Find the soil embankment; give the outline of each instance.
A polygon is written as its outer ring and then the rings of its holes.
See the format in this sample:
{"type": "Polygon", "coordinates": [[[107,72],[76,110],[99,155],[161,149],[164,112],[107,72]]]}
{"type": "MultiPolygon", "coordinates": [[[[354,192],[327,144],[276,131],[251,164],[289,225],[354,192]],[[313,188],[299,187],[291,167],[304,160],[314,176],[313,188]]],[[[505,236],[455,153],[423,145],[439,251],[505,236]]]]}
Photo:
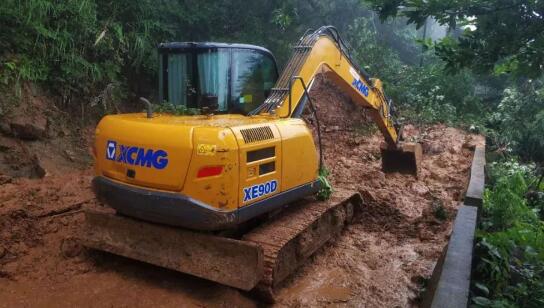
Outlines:
{"type": "MultiPolygon", "coordinates": [[[[333,187],[342,187],[360,191],[365,201],[365,209],[361,220],[347,228],[339,238],[322,249],[286,283],[279,293],[277,306],[326,306],[332,304],[373,307],[403,307],[416,305],[424,280],[430,276],[434,265],[447,241],[458,204],[465,191],[472,156],[471,147],[482,140],[457,129],[440,125],[424,128],[406,127],[405,132],[410,138],[422,143],[424,151],[422,170],[419,177],[381,172],[379,144],[383,139],[379,133],[371,129],[365,112],[336,91],[331,91],[325,82],[319,80],[312,90],[322,125],[324,157],[333,187]]],[[[69,159],[71,153],[87,152],[88,144],[82,142],[59,153],[65,155],[63,159],[49,159],[46,175],[42,178],[18,177],[17,171],[0,179],[0,211],[0,307],[31,306],[234,306],[254,306],[259,304],[239,291],[185,275],[104,253],[84,250],[73,243],[83,219],[80,208],[97,204],[90,189],[91,169],[86,162],[74,162],[69,159]]],[[[16,151],[21,143],[29,152],[29,158],[41,151],[54,158],[63,139],[55,135],[42,140],[22,141],[12,136],[3,136],[4,143],[14,142],[9,151],[16,151]]],[[[0,170],[10,170],[17,165],[17,160],[7,160],[5,154],[0,161],[0,170]]]]}

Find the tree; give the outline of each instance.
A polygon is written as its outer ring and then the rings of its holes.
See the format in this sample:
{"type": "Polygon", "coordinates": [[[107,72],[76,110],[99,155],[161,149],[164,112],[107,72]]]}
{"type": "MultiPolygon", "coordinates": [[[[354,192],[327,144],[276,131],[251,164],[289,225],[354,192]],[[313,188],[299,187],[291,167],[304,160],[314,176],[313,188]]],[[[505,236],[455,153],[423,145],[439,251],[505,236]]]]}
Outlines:
{"type": "Polygon", "coordinates": [[[469,0],[465,1],[453,0],[364,0],[372,5],[373,9],[377,10],[382,20],[397,16],[404,16],[408,18],[408,23],[415,24],[418,28],[424,25],[426,19],[432,17],[443,25],[448,25],[450,29],[461,29],[461,33],[457,39],[450,36],[434,43],[435,51],[446,63],[448,69],[455,71],[465,67],[470,68],[477,72],[512,73],[519,76],[526,76],[532,79],[543,75],[544,69],[544,2],[537,0],[469,0]]]}

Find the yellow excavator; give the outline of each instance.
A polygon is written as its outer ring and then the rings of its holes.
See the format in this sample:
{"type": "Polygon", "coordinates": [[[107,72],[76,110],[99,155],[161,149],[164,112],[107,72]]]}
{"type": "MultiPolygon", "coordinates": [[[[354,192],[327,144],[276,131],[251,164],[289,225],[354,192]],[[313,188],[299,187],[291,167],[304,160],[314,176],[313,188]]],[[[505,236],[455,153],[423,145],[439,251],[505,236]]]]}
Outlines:
{"type": "Polygon", "coordinates": [[[400,142],[399,126],[393,116],[391,101],[386,98],[380,79],[372,79],[356,63],[335,28],[328,26],[304,34],[297,44],[283,72],[278,76],[275,59],[268,50],[253,45],[213,43],[166,43],[159,45],[159,99],[195,115],[179,115],[156,112],[146,99],[147,112],[104,116],[96,128],[94,189],[98,198],[106,205],[103,209],[88,209],[82,240],[86,246],[165,267],[245,290],[256,290],[271,298],[275,288],[322,245],[341,231],[359,212],[363,201],[359,194],[337,188],[327,201],[318,201],[314,196],[323,186],[318,174],[323,163],[319,124],[316,141],[302,115],[307,108],[317,116],[309,91],[320,73],[334,83],[356,103],[369,109],[385,140],[382,150],[383,170],[417,174],[421,152],[419,145],[400,142]]]}

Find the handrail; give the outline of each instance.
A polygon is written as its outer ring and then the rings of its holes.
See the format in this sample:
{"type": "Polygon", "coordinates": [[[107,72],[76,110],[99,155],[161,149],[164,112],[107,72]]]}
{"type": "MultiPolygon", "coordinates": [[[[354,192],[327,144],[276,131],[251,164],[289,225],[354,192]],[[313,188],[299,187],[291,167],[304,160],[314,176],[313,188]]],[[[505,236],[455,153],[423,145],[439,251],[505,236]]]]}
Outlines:
{"type": "Polygon", "coordinates": [[[289,83],[289,101],[288,99],[289,104],[289,108],[288,115],[284,118],[290,118],[292,111],[292,87],[295,81],[299,80],[302,86],[304,91],[304,95],[308,98],[310,108],[316,120],[318,140],[319,150],[319,167],[321,171],[323,163],[323,154],[322,147],[320,123],[317,114],[315,107],[311,98],[308,90],[306,84],[301,76],[291,76],[289,83]]]}

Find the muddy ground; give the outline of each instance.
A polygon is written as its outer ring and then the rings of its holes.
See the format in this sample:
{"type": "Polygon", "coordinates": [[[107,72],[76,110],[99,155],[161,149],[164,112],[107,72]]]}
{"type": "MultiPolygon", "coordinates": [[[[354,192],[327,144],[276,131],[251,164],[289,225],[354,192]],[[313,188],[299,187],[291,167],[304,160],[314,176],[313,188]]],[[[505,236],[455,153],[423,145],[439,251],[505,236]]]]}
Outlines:
{"type": "MultiPolygon", "coordinates": [[[[347,228],[337,240],[325,246],[280,289],[277,306],[311,306],[404,307],[417,306],[424,285],[448,239],[458,204],[462,199],[468,178],[473,146],[483,138],[440,125],[422,128],[407,126],[405,131],[408,138],[423,143],[424,156],[421,173],[418,178],[408,175],[381,173],[379,146],[383,138],[369,123],[367,113],[351,103],[337,91],[330,91],[326,82],[319,81],[312,89],[322,126],[325,160],[333,187],[342,187],[360,191],[366,201],[362,219],[347,228]]],[[[88,159],[80,159],[88,150],[92,129],[63,131],[53,125],[46,129],[55,133],[36,141],[23,141],[11,135],[1,135],[0,164],[0,307],[50,306],[125,307],[143,306],[252,307],[261,304],[245,293],[197,278],[108,254],[82,249],[73,243],[83,220],[81,207],[98,206],[90,189],[92,170],[88,159]],[[17,156],[24,154],[26,171],[18,167],[17,156]],[[47,158],[46,163],[33,161],[32,157],[42,154],[47,158]],[[47,169],[43,178],[35,170],[36,166],[47,169]]]]}

